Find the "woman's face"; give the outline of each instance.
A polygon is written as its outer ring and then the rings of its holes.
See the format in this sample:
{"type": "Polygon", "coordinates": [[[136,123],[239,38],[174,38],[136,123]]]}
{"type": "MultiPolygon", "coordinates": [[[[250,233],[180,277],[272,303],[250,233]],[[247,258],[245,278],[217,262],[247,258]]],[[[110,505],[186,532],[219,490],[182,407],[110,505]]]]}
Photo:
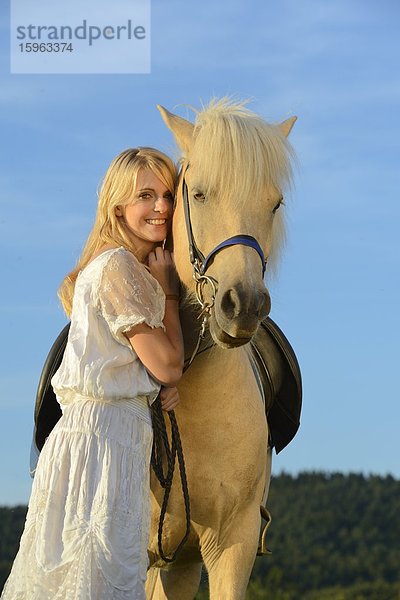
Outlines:
{"type": "Polygon", "coordinates": [[[125,206],[117,207],[116,212],[117,216],[124,216],[125,221],[133,235],[138,240],[148,242],[152,244],[164,241],[171,227],[173,210],[173,194],[157,177],[150,169],[143,169],[138,172],[135,190],[129,203],[125,206]]]}

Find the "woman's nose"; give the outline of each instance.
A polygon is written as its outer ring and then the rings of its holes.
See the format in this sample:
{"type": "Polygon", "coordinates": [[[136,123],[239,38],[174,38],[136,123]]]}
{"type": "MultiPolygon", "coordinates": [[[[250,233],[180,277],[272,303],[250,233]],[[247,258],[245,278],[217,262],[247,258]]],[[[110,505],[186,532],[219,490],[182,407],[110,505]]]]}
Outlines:
{"type": "Polygon", "coordinates": [[[157,197],[155,201],[154,210],[161,213],[166,212],[168,212],[169,204],[167,200],[167,199],[162,196],[157,196],[157,197]]]}

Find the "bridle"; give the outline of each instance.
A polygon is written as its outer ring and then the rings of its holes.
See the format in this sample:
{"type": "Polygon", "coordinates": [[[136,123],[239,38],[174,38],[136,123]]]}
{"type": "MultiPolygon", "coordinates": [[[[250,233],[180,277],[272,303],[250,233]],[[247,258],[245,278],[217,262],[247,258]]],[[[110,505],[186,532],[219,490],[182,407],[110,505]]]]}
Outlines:
{"type": "MultiPolygon", "coordinates": [[[[169,411],[168,415],[171,423],[171,444],[170,446],[159,399],[152,406],[152,417],[154,432],[154,441],[151,462],[153,469],[160,484],[165,490],[160,513],[158,532],[158,546],[161,558],[167,563],[172,563],[189,536],[190,530],[190,502],[182,446],[174,411],[169,411]],[[165,555],[162,544],[163,527],[174,474],[175,456],[178,461],[185,507],[186,523],[185,533],[178,546],[170,558],[165,555]],[[164,452],[167,459],[167,472],[164,476],[163,465],[163,456],[164,452]]],[[[185,178],[185,174],[189,166],[188,164],[182,174],[182,194],[186,227],[189,246],[189,255],[193,270],[193,277],[195,281],[195,293],[197,301],[201,307],[199,318],[203,318],[197,343],[189,361],[185,363],[184,372],[189,368],[199,351],[202,340],[204,339],[209,317],[213,308],[218,287],[218,281],[205,273],[212,263],[217,253],[225,248],[235,245],[244,245],[252,248],[259,254],[262,264],[262,273],[264,277],[267,262],[260,244],[254,237],[243,234],[233,236],[221,242],[205,257],[195,242],[190,215],[190,207],[188,189],[185,178]],[[211,300],[206,300],[204,291],[206,286],[211,286],[211,300]]],[[[202,350],[207,350],[213,343],[202,350]]]]}
{"type": "Polygon", "coordinates": [[[243,245],[253,248],[258,254],[261,260],[262,266],[262,276],[265,274],[267,260],[261,247],[257,240],[252,236],[245,234],[239,234],[226,239],[220,243],[210,252],[205,256],[200,250],[197,245],[194,237],[190,213],[190,206],[188,189],[185,176],[190,164],[188,163],[183,171],[181,180],[183,204],[184,210],[186,229],[189,247],[189,256],[193,271],[193,278],[195,282],[195,290],[196,300],[202,308],[198,318],[202,318],[202,323],[197,344],[188,364],[186,368],[192,363],[200,347],[201,341],[204,337],[211,311],[215,303],[215,299],[218,287],[218,283],[213,277],[206,275],[206,271],[212,263],[216,255],[225,248],[236,245],[243,245]],[[205,289],[208,285],[211,291],[210,300],[206,300],[205,293],[205,289]]]}

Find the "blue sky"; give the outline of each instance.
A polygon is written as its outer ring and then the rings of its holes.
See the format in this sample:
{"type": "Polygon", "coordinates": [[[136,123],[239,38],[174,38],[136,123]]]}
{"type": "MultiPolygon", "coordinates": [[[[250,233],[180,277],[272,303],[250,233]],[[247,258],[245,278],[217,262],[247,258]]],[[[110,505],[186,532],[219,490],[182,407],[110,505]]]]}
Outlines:
{"type": "Polygon", "coordinates": [[[0,111],[0,244],[3,260],[0,311],[0,504],[26,503],[30,492],[28,464],[36,386],[47,351],[65,321],[56,294],[58,284],[77,259],[94,217],[97,184],[112,158],[124,148],[150,144],[172,153],[175,145],[156,109],[157,102],[187,118],[190,114],[186,105],[198,107],[213,96],[234,95],[239,98],[252,98],[251,108],[273,123],[295,114],[300,117],[290,137],[299,158],[295,187],[287,209],[288,241],[277,277],[270,284],[273,317],[293,344],[301,364],[304,382],[304,405],[301,429],[292,444],[274,459],[274,472],[311,470],[372,472],[400,477],[399,449],[400,394],[398,380],[399,301],[399,108],[400,92],[399,59],[399,4],[394,0],[335,0],[242,1],[189,3],[152,0],[152,72],[148,75],[10,75],[9,70],[9,14],[6,5],[1,4],[0,111]]]}

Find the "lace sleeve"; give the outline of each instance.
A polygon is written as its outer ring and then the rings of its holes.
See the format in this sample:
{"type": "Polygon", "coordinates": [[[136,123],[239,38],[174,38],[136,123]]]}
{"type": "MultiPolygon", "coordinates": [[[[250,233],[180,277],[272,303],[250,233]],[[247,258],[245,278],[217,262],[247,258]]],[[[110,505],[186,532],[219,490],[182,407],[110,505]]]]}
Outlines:
{"type": "Polygon", "coordinates": [[[165,306],[165,298],[161,287],[158,283],[145,269],[130,252],[120,249],[111,255],[103,269],[99,284],[98,295],[100,310],[108,325],[113,336],[120,342],[127,343],[124,333],[141,323],[145,323],[153,328],[160,327],[164,328],[163,321],[165,306]]]}

